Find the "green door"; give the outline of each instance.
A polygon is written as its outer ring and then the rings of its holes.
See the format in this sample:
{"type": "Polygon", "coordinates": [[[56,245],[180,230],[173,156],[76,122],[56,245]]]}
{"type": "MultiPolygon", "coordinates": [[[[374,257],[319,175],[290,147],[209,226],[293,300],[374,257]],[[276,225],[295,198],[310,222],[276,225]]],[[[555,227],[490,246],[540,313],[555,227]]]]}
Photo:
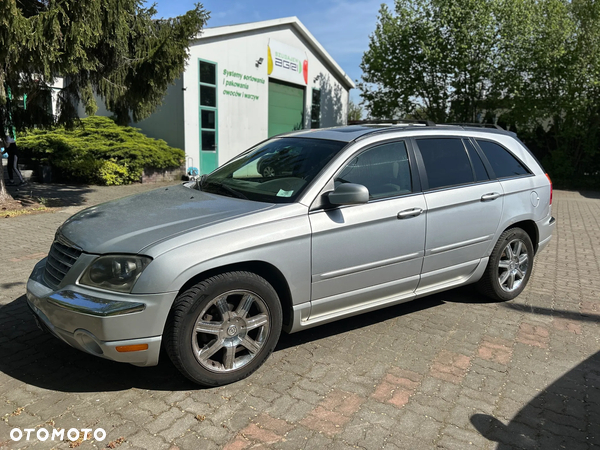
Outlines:
{"type": "Polygon", "coordinates": [[[269,100],[268,123],[268,137],[295,130],[299,130],[304,128],[304,89],[269,81],[269,100]]]}

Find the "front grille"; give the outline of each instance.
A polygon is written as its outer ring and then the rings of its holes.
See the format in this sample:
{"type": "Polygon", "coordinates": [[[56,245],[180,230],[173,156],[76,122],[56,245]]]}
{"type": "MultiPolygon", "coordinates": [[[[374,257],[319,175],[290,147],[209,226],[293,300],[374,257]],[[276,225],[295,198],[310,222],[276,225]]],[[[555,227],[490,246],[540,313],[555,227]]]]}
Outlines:
{"type": "Polygon", "coordinates": [[[55,287],[57,287],[61,282],[70,269],[82,253],[81,249],[78,248],[61,236],[57,235],[48,255],[44,277],[46,282],[55,287]]]}

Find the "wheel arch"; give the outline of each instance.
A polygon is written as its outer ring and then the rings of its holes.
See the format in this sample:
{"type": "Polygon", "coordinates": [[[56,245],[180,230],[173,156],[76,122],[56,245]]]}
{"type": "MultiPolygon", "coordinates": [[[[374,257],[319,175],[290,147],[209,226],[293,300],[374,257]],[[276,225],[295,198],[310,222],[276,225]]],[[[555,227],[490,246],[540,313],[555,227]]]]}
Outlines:
{"type": "Polygon", "coordinates": [[[278,268],[271,264],[263,261],[247,261],[245,262],[234,263],[212,268],[204,271],[192,277],[182,286],[177,294],[179,296],[188,289],[200,282],[212,276],[227,272],[240,271],[245,271],[250,272],[262,277],[274,288],[277,293],[281,303],[283,315],[283,326],[284,330],[290,328],[292,323],[293,308],[291,292],[287,281],[285,277],[278,268]]]}
{"type": "Polygon", "coordinates": [[[505,231],[512,228],[520,228],[524,230],[529,236],[533,245],[534,249],[534,253],[537,253],[538,248],[539,244],[539,231],[536,224],[533,220],[523,220],[510,225],[505,231]]]}

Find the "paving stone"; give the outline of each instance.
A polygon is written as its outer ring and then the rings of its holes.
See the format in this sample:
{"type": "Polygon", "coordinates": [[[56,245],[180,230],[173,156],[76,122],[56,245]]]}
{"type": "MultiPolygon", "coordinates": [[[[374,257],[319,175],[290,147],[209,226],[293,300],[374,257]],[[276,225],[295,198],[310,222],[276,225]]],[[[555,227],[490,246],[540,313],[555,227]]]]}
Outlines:
{"type": "Polygon", "coordinates": [[[121,419],[122,423],[127,423],[125,422],[131,421],[137,424],[142,427],[151,422],[155,420],[156,416],[152,415],[149,411],[133,407],[129,407],[110,413],[110,417],[117,417],[121,419]]]}
{"type": "Polygon", "coordinates": [[[144,430],[142,430],[137,433],[129,438],[128,441],[133,445],[148,449],[165,450],[169,449],[171,445],[167,443],[161,438],[154,435],[144,430]]]}
{"type": "Polygon", "coordinates": [[[104,439],[104,444],[114,441],[122,437],[126,439],[126,440],[133,436],[138,432],[139,428],[139,424],[133,421],[126,421],[118,426],[112,427],[107,427],[102,424],[102,428],[106,431],[107,435],[105,441],[104,439]]]}
{"type": "Polygon", "coordinates": [[[146,429],[151,433],[155,434],[170,427],[175,421],[185,415],[182,411],[176,408],[172,407],[170,409],[164,412],[159,415],[153,420],[146,425],[146,429]]]}
{"type": "Polygon", "coordinates": [[[221,443],[225,443],[231,438],[233,433],[225,427],[221,425],[214,425],[207,421],[197,424],[193,425],[192,429],[197,435],[210,440],[214,442],[221,443]]]}
{"type": "Polygon", "coordinates": [[[196,450],[200,449],[205,450],[218,450],[222,448],[215,443],[207,439],[201,437],[194,433],[188,433],[182,438],[177,439],[174,441],[177,446],[180,450],[196,450]]]}
{"type": "Polygon", "coordinates": [[[271,404],[271,406],[265,410],[270,416],[292,422],[298,422],[310,412],[314,407],[314,406],[306,402],[299,400],[295,400],[288,396],[282,396],[271,404]]]}
{"type": "MultiPolygon", "coordinates": [[[[249,379],[221,388],[199,389],[184,380],[166,360],[154,368],[136,368],[88,356],[37,330],[24,298],[24,287],[33,265],[48,251],[56,229],[67,217],[83,207],[150,188],[138,185],[115,188],[36,185],[42,196],[63,195],[68,207],[57,213],[0,219],[0,235],[15,238],[3,241],[0,257],[0,423],[0,448],[49,449],[48,444],[35,440],[17,447],[9,438],[11,426],[81,428],[92,423],[105,428],[111,441],[123,436],[122,449],[176,449],[317,448],[328,449],[365,448],[404,449],[425,448],[452,449],[569,448],[599,448],[600,384],[600,299],[600,199],[575,192],[555,191],[553,213],[557,219],[556,236],[537,258],[529,285],[517,299],[506,303],[490,303],[469,286],[284,337],[270,360],[249,379]]],[[[106,443],[85,442],[85,448],[106,448],[106,443]]],[[[68,442],[55,444],[56,449],[68,449],[68,442]]]]}
{"type": "MultiPolygon", "coordinates": [[[[379,411],[373,410],[382,407],[389,407],[389,405],[383,404],[384,405],[378,403],[372,410],[369,406],[373,403],[368,402],[364,404],[364,405],[356,415],[356,418],[362,422],[362,426],[365,427],[369,424],[376,424],[388,430],[391,429],[397,425],[396,415],[391,415],[383,411],[379,411]]],[[[399,414],[397,409],[393,414],[399,414]]]]}
{"type": "Polygon", "coordinates": [[[189,429],[197,423],[197,419],[191,414],[187,414],[182,417],[178,419],[172,424],[167,428],[159,433],[165,440],[167,442],[173,442],[176,438],[181,437],[186,434],[189,429]]]}
{"type": "Polygon", "coordinates": [[[443,423],[446,419],[449,413],[450,412],[438,408],[434,406],[424,405],[421,403],[419,398],[415,397],[407,406],[407,409],[418,414],[423,417],[428,418],[432,418],[438,422],[443,423]]]}
{"type": "Polygon", "coordinates": [[[152,397],[147,397],[141,401],[137,402],[135,406],[150,412],[153,415],[158,415],[172,408],[163,399],[159,399],[152,397]]]}
{"type": "Polygon", "coordinates": [[[463,442],[467,446],[473,446],[476,448],[483,448],[488,444],[488,440],[475,430],[471,428],[472,429],[465,429],[450,425],[448,425],[442,429],[441,433],[445,436],[449,436],[453,438],[463,442]]]}

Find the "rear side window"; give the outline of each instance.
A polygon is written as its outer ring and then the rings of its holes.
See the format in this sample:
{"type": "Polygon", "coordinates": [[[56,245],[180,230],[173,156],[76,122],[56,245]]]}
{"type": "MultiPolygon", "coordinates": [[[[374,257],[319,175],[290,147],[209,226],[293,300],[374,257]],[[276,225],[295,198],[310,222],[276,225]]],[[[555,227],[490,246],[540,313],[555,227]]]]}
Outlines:
{"type": "Polygon", "coordinates": [[[418,139],[417,143],[424,162],[426,172],[429,186],[429,189],[435,189],[450,186],[465,184],[474,182],[473,171],[464,146],[461,139],[457,138],[433,138],[431,139],[418,139]]]}
{"type": "Polygon", "coordinates": [[[503,147],[493,142],[481,140],[477,140],[478,143],[491,165],[495,173],[496,177],[500,178],[526,175],[531,174],[510,152],[503,147]]]}
{"type": "Polygon", "coordinates": [[[473,145],[470,141],[465,139],[463,141],[467,150],[472,164],[475,172],[476,180],[479,181],[485,181],[489,180],[489,176],[481,159],[481,158],[473,145]]]}

